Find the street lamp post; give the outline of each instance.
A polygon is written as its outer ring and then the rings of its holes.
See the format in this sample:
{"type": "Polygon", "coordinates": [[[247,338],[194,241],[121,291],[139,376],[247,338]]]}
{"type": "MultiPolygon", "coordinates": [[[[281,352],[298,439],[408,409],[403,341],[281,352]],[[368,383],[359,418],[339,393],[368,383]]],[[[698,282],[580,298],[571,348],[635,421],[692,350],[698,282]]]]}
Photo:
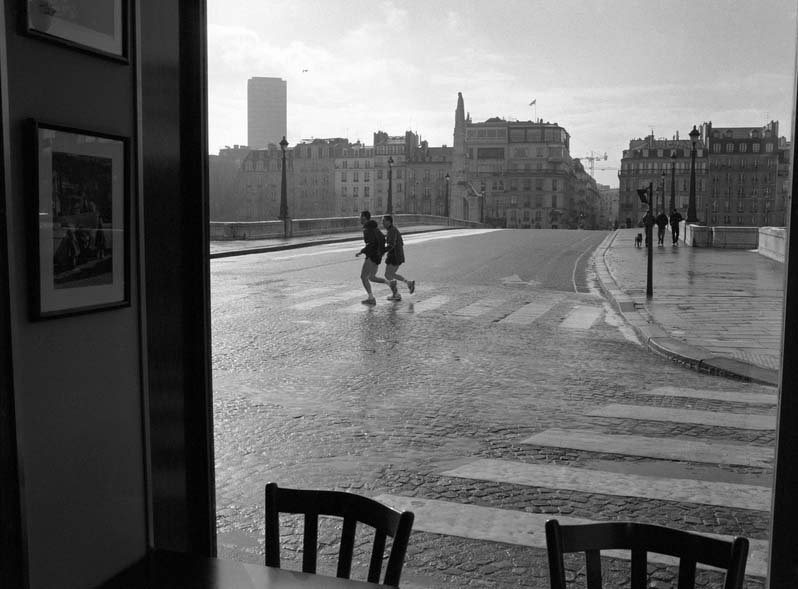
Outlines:
{"type": "Polygon", "coordinates": [[[450,176],[448,172],[447,172],[444,178],[445,180],[445,193],[444,212],[444,216],[448,218],[450,215],[450,176]]]}
{"type": "Polygon", "coordinates": [[[698,221],[696,211],[696,183],[695,172],[696,156],[697,152],[696,147],[696,143],[700,135],[700,133],[694,124],[692,131],[689,134],[692,143],[691,152],[690,184],[689,187],[689,199],[686,223],[697,223],[698,221]]]}
{"type": "Polygon", "coordinates": [[[665,196],[666,174],[664,169],[661,174],[661,182],[660,191],[661,205],[660,210],[666,214],[670,212],[665,210],[665,196]]]}
{"type": "Polygon", "coordinates": [[[677,156],[674,148],[671,155],[672,163],[671,185],[670,198],[669,209],[668,213],[672,212],[676,208],[675,203],[675,165],[677,156]]]}
{"type": "Polygon", "coordinates": [[[288,213],[287,194],[286,160],[286,150],[288,143],[284,135],[279,144],[282,151],[282,164],[281,187],[281,194],[279,218],[283,220],[284,226],[284,238],[290,237],[291,231],[291,220],[288,213]]]}
{"type": "Polygon", "coordinates": [[[392,166],[394,162],[390,155],[387,161],[388,165],[388,189],[387,202],[386,213],[390,215],[392,214],[392,166]]]}

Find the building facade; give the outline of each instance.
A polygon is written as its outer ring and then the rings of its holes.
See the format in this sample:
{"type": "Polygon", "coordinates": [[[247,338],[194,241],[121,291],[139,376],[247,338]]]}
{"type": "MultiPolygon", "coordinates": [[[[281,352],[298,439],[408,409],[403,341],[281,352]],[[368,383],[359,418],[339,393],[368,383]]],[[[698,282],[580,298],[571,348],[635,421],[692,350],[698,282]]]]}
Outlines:
{"type": "Polygon", "coordinates": [[[784,191],[784,179],[779,177],[780,152],[777,121],[772,121],[761,127],[714,127],[710,121],[701,126],[702,136],[706,137],[709,155],[709,168],[707,204],[709,225],[762,226],[784,226],[786,195],[784,191]]]}
{"type": "Polygon", "coordinates": [[[248,146],[255,149],[267,148],[271,144],[278,145],[282,138],[287,135],[287,84],[285,80],[273,77],[254,77],[247,80],[248,146]]]}
{"type": "Polygon", "coordinates": [[[334,164],[335,169],[334,180],[335,197],[338,204],[338,216],[357,216],[361,210],[376,211],[377,200],[375,196],[376,172],[374,164],[374,147],[364,145],[358,142],[344,147],[336,158],[334,164]]]}
{"type": "MultiPolygon", "coordinates": [[[[675,207],[686,219],[688,207],[692,144],[690,140],[679,139],[678,134],[672,139],[655,139],[653,135],[630,141],[629,149],[624,150],[619,175],[619,199],[618,220],[619,226],[638,226],[648,210],[648,204],[643,204],[637,193],[637,189],[652,187],[654,192],[654,200],[653,207],[655,212],[664,211],[668,214],[675,207]]],[[[702,135],[696,141],[696,162],[695,166],[696,182],[696,206],[697,214],[702,217],[708,203],[707,196],[708,155],[702,135]]]]}
{"type": "MultiPolygon", "coordinates": [[[[703,123],[698,130],[700,134],[696,145],[695,184],[696,214],[700,222],[715,226],[784,226],[789,197],[789,168],[779,163],[789,160],[789,145],[778,137],[778,122],[772,121],[762,127],[714,127],[711,122],[703,123]]],[[[637,196],[637,189],[653,185],[656,197],[655,210],[676,208],[686,218],[689,200],[692,143],[677,136],[672,140],[656,139],[652,136],[630,141],[629,149],[624,151],[619,178],[620,187],[618,221],[622,225],[638,225],[648,209],[637,196]]]]}
{"type": "Polygon", "coordinates": [[[495,226],[522,228],[594,228],[597,218],[598,192],[595,181],[570,154],[570,135],[558,124],[541,121],[510,121],[496,117],[475,124],[465,113],[462,95],[459,94],[455,117],[453,165],[453,199],[456,211],[466,213],[463,218],[485,222],[495,226]]]}
{"type": "Polygon", "coordinates": [[[452,158],[453,148],[447,146],[435,147],[429,147],[428,141],[421,141],[419,148],[412,151],[406,160],[406,186],[403,205],[404,212],[444,216],[448,213],[454,216],[452,210],[451,191],[452,158]]]}

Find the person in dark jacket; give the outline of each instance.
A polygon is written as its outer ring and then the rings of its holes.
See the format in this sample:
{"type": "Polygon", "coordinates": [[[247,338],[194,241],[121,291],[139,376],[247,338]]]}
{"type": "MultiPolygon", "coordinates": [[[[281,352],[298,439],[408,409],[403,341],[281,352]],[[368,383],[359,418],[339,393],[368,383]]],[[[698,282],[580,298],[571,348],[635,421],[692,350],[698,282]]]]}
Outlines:
{"type": "Polygon", "coordinates": [[[675,207],[672,211],[669,219],[672,233],[673,246],[677,246],[679,239],[680,228],[679,223],[683,220],[682,216],[675,207]]]}
{"type": "Polygon", "coordinates": [[[663,212],[659,213],[655,219],[655,223],[658,229],[658,246],[664,246],[664,239],[666,227],[668,224],[668,216],[663,212]]]}
{"type": "Polygon", "coordinates": [[[399,280],[405,283],[409,290],[410,294],[413,294],[415,289],[415,281],[407,280],[402,276],[397,274],[398,267],[405,261],[403,246],[403,241],[401,233],[393,223],[393,218],[389,215],[383,215],[383,226],[387,232],[386,239],[386,266],[385,277],[389,282],[392,293],[387,300],[400,301],[402,298],[398,291],[396,281],[399,280]]]}
{"type": "Polygon", "coordinates": [[[384,252],[385,242],[385,238],[378,226],[377,222],[371,219],[371,215],[369,211],[362,211],[360,217],[360,221],[363,228],[363,235],[365,246],[355,256],[365,255],[365,259],[361,271],[361,280],[368,295],[366,299],[360,302],[369,305],[375,305],[376,301],[371,288],[370,282],[378,282],[390,286],[389,281],[376,275],[380,263],[384,252]]]}

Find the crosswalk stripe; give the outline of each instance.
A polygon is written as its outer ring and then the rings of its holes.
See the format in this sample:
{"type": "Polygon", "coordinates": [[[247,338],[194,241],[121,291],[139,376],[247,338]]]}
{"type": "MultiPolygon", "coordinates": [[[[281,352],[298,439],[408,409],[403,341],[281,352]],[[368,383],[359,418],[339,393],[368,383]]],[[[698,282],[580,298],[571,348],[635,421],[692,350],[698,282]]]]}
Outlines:
{"type": "Polygon", "coordinates": [[[739,465],[769,468],[773,466],[774,452],[773,448],[743,444],[728,444],[702,440],[678,438],[659,438],[629,435],[613,435],[584,430],[565,430],[556,428],[547,430],[522,440],[523,444],[630,455],[657,459],[678,460],[715,464],[739,465]]]}
{"type": "Polygon", "coordinates": [[[455,310],[450,313],[451,315],[469,318],[477,317],[494,309],[499,305],[503,304],[504,300],[489,298],[480,300],[465,307],[455,310]]]}
{"type": "Polygon", "coordinates": [[[408,313],[417,314],[422,313],[436,309],[442,306],[449,301],[449,297],[444,295],[436,295],[419,302],[409,301],[397,312],[404,313],[408,313]]]}
{"type": "Polygon", "coordinates": [[[540,317],[553,308],[558,301],[546,301],[542,302],[535,302],[526,304],[517,310],[511,313],[497,323],[521,325],[528,325],[540,317]]]}
{"type": "MultiPolygon", "coordinates": [[[[546,550],[545,522],[550,519],[556,519],[564,525],[595,523],[595,520],[568,517],[557,514],[539,514],[430,499],[384,494],[374,497],[379,502],[387,504],[398,510],[409,510],[415,514],[413,530],[431,533],[526,546],[546,550]]],[[[768,542],[761,540],[749,540],[750,546],[746,575],[765,577],[767,569],[768,542]]],[[[672,565],[676,561],[666,556],[650,553],[649,561],[672,565]]],[[[604,551],[602,555],[629,560],[629,551],[604,551]]],[[[730,541],[732,536],[704,534],[730,541]]]]}
{"type": "Polygon", "coordinates": [[[766,511],[770,508],[771,492],[770,488],[751,485],[626,474],[580,468],[533,464],[493,459],[479,459],[441,473],[442,476],[472,479],[583,492],[722,506],[753,510],[766,511]]]}
{"type": "Polygon", "coordinates": [[[596,307],[584,306],[578,306],[567,315],[565,319],[561,323],[561,327],[568,329],[589,329],[598,319],[602,313],[602,309],[596,307]]]}
{"type": "Polygon", "coordinates": [[[733,402],[757,404],[767,404],[774,405],[778,403],[778,398],[776,394],[758,393],[742,393],[726,391],[718,391],[702,389],[695,389],[670,386],[664,386],[653,389],[639,392],[639,394],[658,396],[660,395],[665,396],[680,397],[733,402]]]}
{"type": "Polygon", "coordinates": [[[618,404],[612,404],[587,412],[588,416],[660,421],[664,422],[694,424],[755,430],[776,430],[776,417],[771,415],[750,415],[734,413],[719,412],[618,404]]]}
{"type": "Polygon", "coordinates": [[[283,294],[293,297],[306,297],[319,295],[330,292],[330,287],[313,287],[309,288],[297,286],[282,289],[283,294]]]}
{"type": "Polygon", "coordinates": [[[298,310],[308,310],[328,304],[347,300],[358,296],[364,293],[363,289],[359,289],[346,292],[336,295],[327,296],[295,304],[291,308],[298,310]]]}

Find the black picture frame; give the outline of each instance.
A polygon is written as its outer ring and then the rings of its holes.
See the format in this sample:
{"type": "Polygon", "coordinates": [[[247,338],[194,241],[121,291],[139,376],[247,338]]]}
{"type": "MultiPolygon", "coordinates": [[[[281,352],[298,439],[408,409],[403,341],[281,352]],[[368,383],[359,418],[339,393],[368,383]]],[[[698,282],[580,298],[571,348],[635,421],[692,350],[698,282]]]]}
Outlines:
{"type": "Polygon", "coordinates": [[[31,319],[37,320],[130,306],[130,187],[129,138],[45,123],[31,119],[29,132],[34,148],[31,170],[31,288],[31,319]]]}
{"type": "Polygon", "coordinates": [[[19,0],[24,4],[23,23],[25,32],[32,36],[119,61],[129,63],[128,37],[129,15],[129,0],[19,0]]]}

